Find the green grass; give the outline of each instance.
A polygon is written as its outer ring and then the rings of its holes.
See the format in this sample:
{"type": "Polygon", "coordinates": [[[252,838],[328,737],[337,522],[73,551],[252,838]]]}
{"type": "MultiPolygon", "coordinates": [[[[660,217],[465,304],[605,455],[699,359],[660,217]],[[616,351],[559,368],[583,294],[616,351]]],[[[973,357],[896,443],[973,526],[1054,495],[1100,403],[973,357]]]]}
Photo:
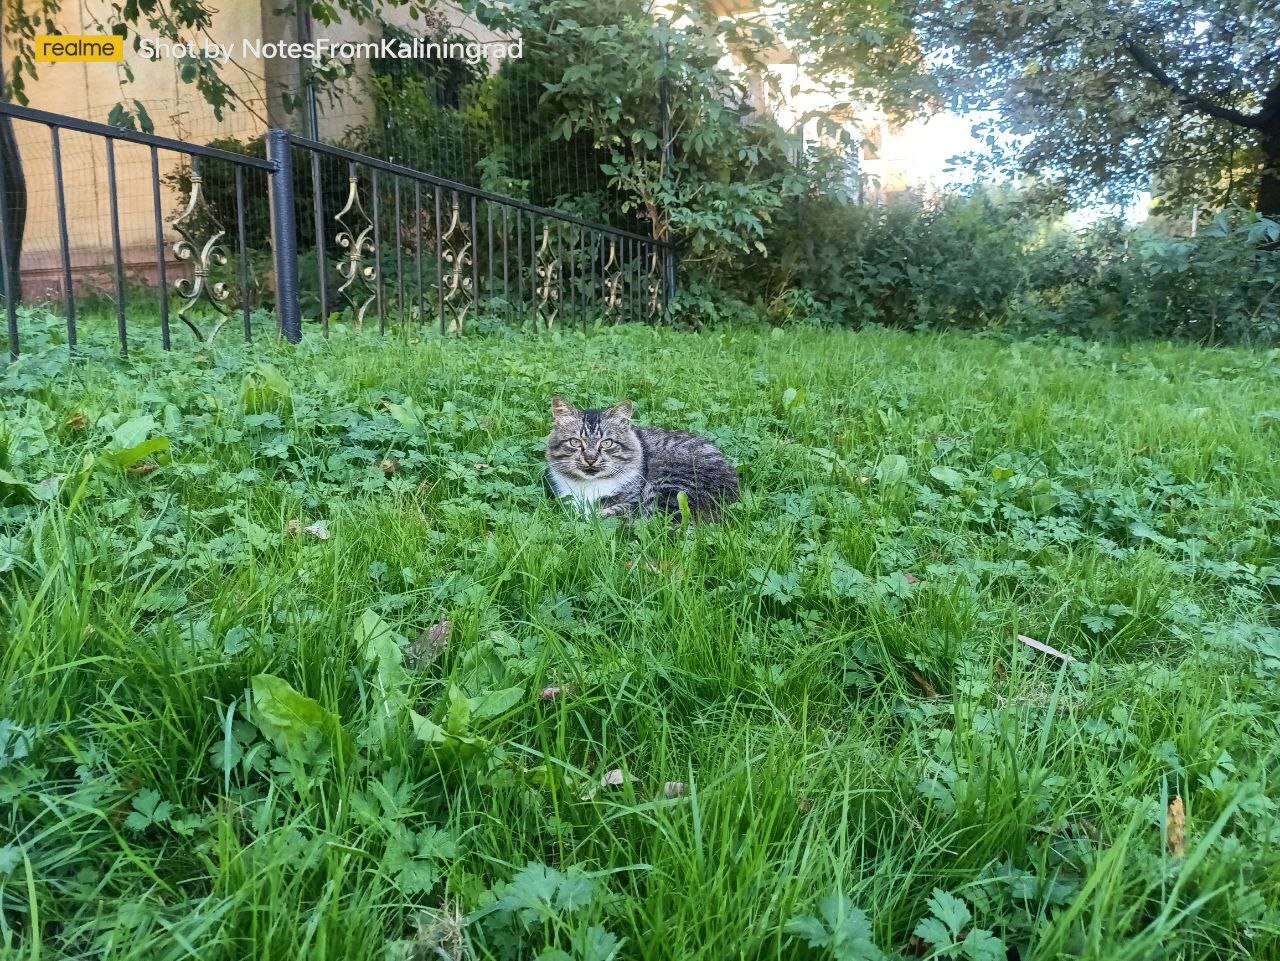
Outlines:
{"type": "Polygon", "coordinates": [[[1038,343],[887,331],[687,334],[631,328],[586,337],[323,341],[69,362],[54,344],[10,367],[0,393],[0,952],[5,958],[198,959],[720,959],[923,957],[985,959],[1280,958],[1280,820],[1277,815],[1280,540],[1280,356],[1272,353],[1038,343]],[[595,522],[568,515],[542,493],[541,444],[555,392],[585,404],[633,398],[639,422],[710,433],[740,465],[745,498],[721,524],[684,532],[661,522],[595,522]],[[1187,812],[1182,849],[1169,851],[1167,809],[1179,795],[1187,812]],[[1077,658],[1069,665],[1017,642],[1022,633],[1077,658]],[[423,631],[444,617],[452,628],[439,656],[423,631]]]}

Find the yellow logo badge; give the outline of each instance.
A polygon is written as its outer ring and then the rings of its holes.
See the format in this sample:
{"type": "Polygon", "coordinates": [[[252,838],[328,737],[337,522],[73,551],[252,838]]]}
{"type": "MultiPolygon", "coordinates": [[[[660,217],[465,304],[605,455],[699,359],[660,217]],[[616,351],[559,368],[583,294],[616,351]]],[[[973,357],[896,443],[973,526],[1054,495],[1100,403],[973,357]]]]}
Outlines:
{"type": "Polygon", "coordinates": [[[48,63],[63,62],[119,62],[123,60],[124,52],[123,38],[115,35],[44,35],[35,37],[35,61],[48,63]]]}

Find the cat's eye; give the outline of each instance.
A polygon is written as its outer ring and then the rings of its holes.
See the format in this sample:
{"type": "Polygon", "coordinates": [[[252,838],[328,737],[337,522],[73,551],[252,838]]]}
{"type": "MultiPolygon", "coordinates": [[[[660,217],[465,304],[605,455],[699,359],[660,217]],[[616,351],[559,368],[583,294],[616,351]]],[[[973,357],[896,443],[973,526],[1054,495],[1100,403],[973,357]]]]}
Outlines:
{"type": "Polygon", "coordinates": [[[604,439],[600,444],[601,449],[609,449],[615,447],[616,445],[614,441],[610,439],[604,439]]]}
{"type": "Polygon", "coordinates": [[[575,437],[569,439],[567,442],[568,446],[575,449],[582,449],[584,446],[584,441],[580,438],[575,437]]]}

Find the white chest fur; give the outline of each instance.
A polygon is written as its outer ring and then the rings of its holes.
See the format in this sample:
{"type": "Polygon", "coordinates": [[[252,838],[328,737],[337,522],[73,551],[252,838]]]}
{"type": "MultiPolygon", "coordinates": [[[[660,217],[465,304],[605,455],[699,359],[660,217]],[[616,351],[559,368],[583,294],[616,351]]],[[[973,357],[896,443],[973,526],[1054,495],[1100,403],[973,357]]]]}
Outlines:
{"type": "Polygon", "coordinates": [[[551,468],[549,475],[552,488],[558,498],[571,498],[577,507],[588,513],[602,500],[618,493],[626,487],[632,478],[626,475],[601,479],[581,479],[568,477],[551,468]]]}

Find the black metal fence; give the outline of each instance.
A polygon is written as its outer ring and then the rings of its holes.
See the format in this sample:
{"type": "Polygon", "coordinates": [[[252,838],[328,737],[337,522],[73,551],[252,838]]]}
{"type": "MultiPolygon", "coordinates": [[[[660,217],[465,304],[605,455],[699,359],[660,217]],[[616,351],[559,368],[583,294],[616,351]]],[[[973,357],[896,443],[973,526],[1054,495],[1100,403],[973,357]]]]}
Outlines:
{"type": "MultiPolygon", "coordinates": [[[[334,319],[381,331],[429,327],[458,334],[480,324],[505,323],[542,329],[664,319],[676,283],[677,256],[674,244],[508,197],[276,129],[268,130],[266,160],[0,102],[0,118],[48,130],[47,165],[55,199],[56,264],[45,288],[65,316],[67,345],[75,348],[82,328],[77,303],[89,295],[112,316],[119,348],[125,354],[136,337],[156,336],[167,351],[179,336],[205,343],[234,328],[250,341],[267,315],[285,338],[296,343],[307,330],[327,333],[334,319]],[[73,137],[96,158],[93,185],[67,184],[63,167],[64,144],[73,137]],[[140,218],[145,218],[148,259],[137,258],[140,218]]],[[[19,356],[22,335],[17,295],[23,290],[22,266],[13,245],[5,170],[0,169],[0,266],[10,358],[19,356]]],[[[36,173],[28,160],[23,164],[29,181],[36,173]]]]}

